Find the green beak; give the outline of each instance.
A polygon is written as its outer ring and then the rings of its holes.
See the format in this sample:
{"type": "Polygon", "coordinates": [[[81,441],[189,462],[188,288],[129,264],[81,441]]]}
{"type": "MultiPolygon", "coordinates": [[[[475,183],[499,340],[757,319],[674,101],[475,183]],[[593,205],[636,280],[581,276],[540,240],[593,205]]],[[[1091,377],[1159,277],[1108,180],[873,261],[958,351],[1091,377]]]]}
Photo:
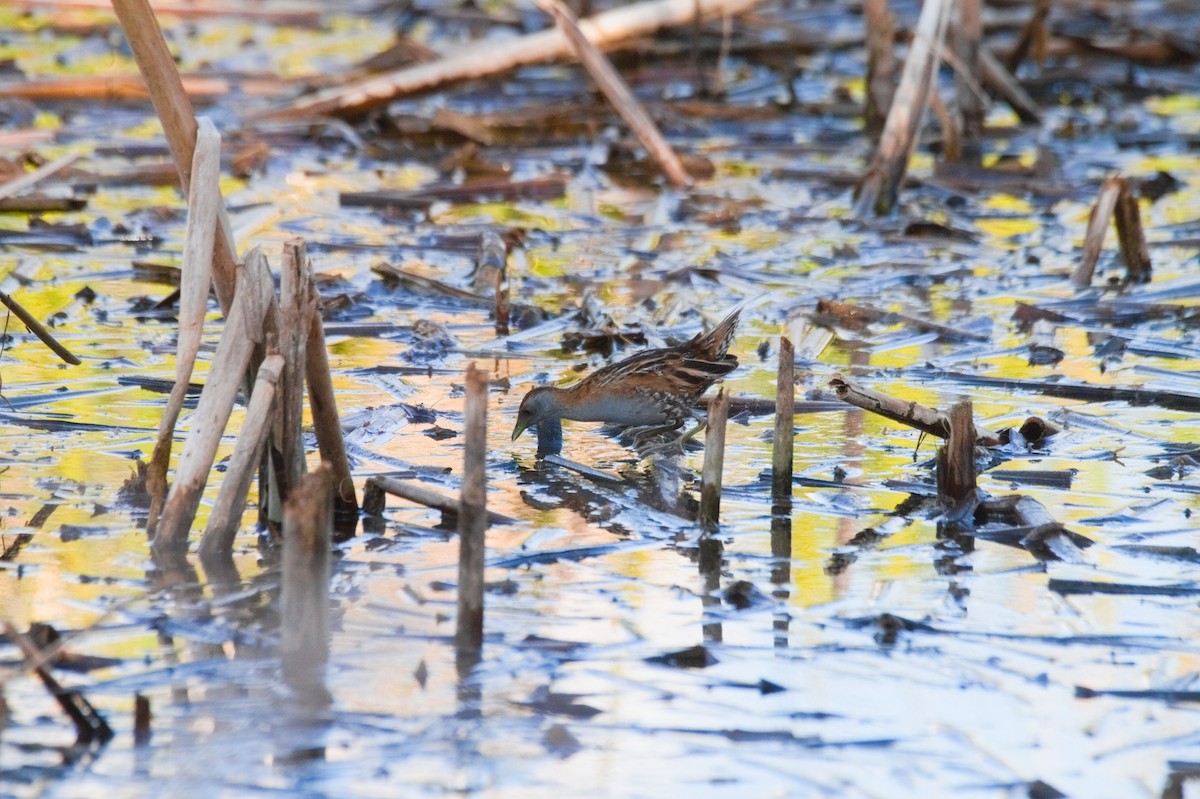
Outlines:
{"type": "Polygon", "coordinates": [[[512,435],[512,441],[515,441],[527,428],[529,426],[519,421],[518,421],[514,428],[512,435]]]}

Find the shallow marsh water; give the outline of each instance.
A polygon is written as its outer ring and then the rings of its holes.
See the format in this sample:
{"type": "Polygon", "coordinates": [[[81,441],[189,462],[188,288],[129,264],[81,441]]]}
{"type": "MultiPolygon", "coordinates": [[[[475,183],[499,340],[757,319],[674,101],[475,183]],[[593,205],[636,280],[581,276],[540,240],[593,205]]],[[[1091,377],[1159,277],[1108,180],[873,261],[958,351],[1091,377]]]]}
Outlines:
{"type": "MultiPolygon", "coordinates": [[[[265,174],[224,185],[240,245],[262,244],[275,262],[283,239],[304,235],[330,296],[346,294],[349,308],[329,313],[330,356],[356,477],[397,470],[452,490],[460,470],[461,440],[427,433],[460,429],[462,371],[470,360],[491,371],[489,505],[519,522],[489,530],[485,660],[468,682],[457,679],[452,648],[457,545],[431,512],[394,501],[383,525],[364,523],[334,559],[329,709],[298,708],[281,686],[276,655],[278,575],[248,516],[235,553],[241,583],[160,587],[137,511],[117,496],[137,454],[148,456],[164,398],[128,381],[173,378],[174,320],[135,310],[133,299],[170,293],[132,270],[133,260],[178,262],[184,217],[149,214],[147,206],[182,207],[173,190],[101,186],[84,212],[46,216],[53,223],[84,223],[90,235],[64,249],[10,238],[0,243],[3,288],[44,319],[85,364],[66,369],[19,330],[0,361],[4,395],[0,615],[20,628],[41,621],[72,632],[71,651],[114,660],[63,680],[82,687],[118,731],[112,744],[62,764],[72,733],[38,683],[16,670],[2,685],[10,716],[0,735],[3,792],[16,796],[488,795],[1047,796],[1038,780],[1070,796],[1169,796],[1200,764],[1195,526],[1200,488],[1185,452],[1200,436],[1195,413],[1117,402],[1085,402],[972,382],[972,378],[1053,379],[1199,395],[1200,344],[1179,318],[1112,323],[1095,311],[1098,301],[1195,305],[1200,163],[1187,147],[1117,148],[1114,131],[1129,127],[1192,136],[1200,126],[1195,66],[1138,73],[1155,92],[1146,100],[1052,106],[1044,130],[1017,129],[988,146],[1030,160],[1040,144],[1058,156],[1066,197],[958,193],[932,179],[907,194],[898,216],[871,225],[849,221],[849,190],[787,170],[859,169],[869,150],[854,121],[818,111],[858,85],[858,62],[843,52],[809,55],[797,92],[812,108],[777,108],[783,87],[770,69],[734,58],[727,78],[732,106],[776,109],[765,121],[681,119],[669,134],[713,160],[718,176],[686,194],[619,182],[596,166],[605,132],[547,146],[487,148],[521,180],[561,169],[571,176],[562,200],[434,207],[413,217],[338,206],[338,191],[420,187],[450,145],[424,142],[392,154],[347,145],[273,146],[265,174]],[[820,390],[839,371],[882,391],[940,408],[969,393],[981,424],[998,430],[1038,414],[1067,428],[1042,449],[1006,448],[1000,469],[1075,470],[1066,489],[982,475],[985,491],[1032,495],[1069,528],[1097,542],[1075,559],[1042,562],[1018,546],[940,538],[936,511],[910,499],[927,488],[934,443],[855,409],[797,415],[795,509],[783,524],[770,511],[770,417],[734,418],[728,429],[719,572],[703,569],[698,528],[687,513],[700,452],[675,464],[643,464],[589,425],[567,424],[567,455],[628,478],[616,487],[538,464],[531,440],[508,441],[517,402],[534,382],[566,380],[603,359],[560,350],[573,321],[498,340],[487,312],[385,285],[370,269],[380,259],[465,286],[480,231],[526,226],[524,250],[509,264],[514,297],[566,315],[588,294],[622,326],[642,324],[652,344],[688,335],[744,303],[732,393],[771,398],[778,335],[802,340],[819,296],[864,303],[984,334],[983,342],[949,343],[897,324],[838,331],[831,344],[798,354],[801,387],[820,390]],[[1068,282],[1099,178],[1114,169],[1139,177],[1167,169],[1181,187],[1142,208],[1154,254],[1153,284],[1077,295],[1068,282]],[[1018,302],[1058,309],[1072,321],[1037,328],[1034,338],[1063,352],[1056,365],[1030,365],[1030,334],[1011,319],[1018,302]],[[154,712],[151,743],[135,748],[131,738],[133,694],[149,696],[154,712]],[[411,330],[422,319],[440,325],[454,344],[439,354],[411,330]],[[931,237],[903,233],[917,219],[945,226],[931,237]],[[1117,355],[1095,351],[1105,334],[1125,340],[1117,355]]],[[[229,69],[325,67],[386,46],[386,32],[347,12],[316,31],[234,27],[271,48],[240,48],[220,23],[168,24],[185,70],[210,60],[229,69]]],[[[127,159],[89,155],[98,145],[155,141],[148,108],[83,106],[52,111],[56,138],[43,152],[82,151],[80,164],[100,172],[127,159]]],[[[542,103],[578,103],[588,86],[573,68],[529,69],[505,83],[509,98],[477,86],[399,104],[402,112],[429,118],[439,105],[479,114],[524,96],[542,103]]],[[[22,69],[48,74],[34,42],[51,40],[67,65],[106,44],[43,31],[38,14],[9,37],[22,69]]],[[[237,95],[202,111],[230,128],[255,99],[237,95]]],[[[28,217],[0,214],[0,228],[26,233],[28,217]]],[[[1118,272],[1109,243],[1096,284],[1118,272]]],[[[678,95],[689,82],[662,79],[678,95]]]]}

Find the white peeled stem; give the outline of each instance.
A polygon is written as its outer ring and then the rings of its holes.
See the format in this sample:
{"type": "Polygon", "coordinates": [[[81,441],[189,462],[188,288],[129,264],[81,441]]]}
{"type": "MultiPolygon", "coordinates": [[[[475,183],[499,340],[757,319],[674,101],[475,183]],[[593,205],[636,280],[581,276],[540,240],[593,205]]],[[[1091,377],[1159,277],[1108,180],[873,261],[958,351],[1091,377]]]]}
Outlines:
{"type": "Polygon", "coordinates": [[[200,345],[212,281],[214,246],[219,209],[222,203],[219,185],[221,137],[210,119],[200,116],[192,165],[192,178],[188,201],[189,212],[185,236],[178,317],[179,325],[176,370],[176,383],[185,383],[189,380],[200,345]]]}

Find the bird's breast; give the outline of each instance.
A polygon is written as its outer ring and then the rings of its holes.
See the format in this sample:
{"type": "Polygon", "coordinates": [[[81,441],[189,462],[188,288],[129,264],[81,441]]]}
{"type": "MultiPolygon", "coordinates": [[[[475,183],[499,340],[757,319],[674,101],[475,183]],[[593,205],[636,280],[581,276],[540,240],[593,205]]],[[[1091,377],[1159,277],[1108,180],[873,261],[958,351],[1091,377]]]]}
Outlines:
{"type": "Polygon", "coordinates": [[[650,399],[633,396],[611,396],[582,399],[564,410],[563,418],[579,421],[602,422],[627,426],[659,424],[672,421],[662,407],[650,399]]]}

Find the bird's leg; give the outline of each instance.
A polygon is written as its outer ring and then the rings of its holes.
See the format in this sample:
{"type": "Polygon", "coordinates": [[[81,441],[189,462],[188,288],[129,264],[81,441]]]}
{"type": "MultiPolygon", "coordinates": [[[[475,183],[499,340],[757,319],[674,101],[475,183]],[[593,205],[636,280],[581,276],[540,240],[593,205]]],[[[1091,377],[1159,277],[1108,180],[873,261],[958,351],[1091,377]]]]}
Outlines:
{"type": "MultiPolygon", "coordinates": [[[[692,431],[688,434],[674,437],[662,442],[641,449],[642,438],[635,441],[640,457],[644,459],[656,453],[679,446],[680,452],[684,452],[684,442],[697,431],[692,431]]],[[[679,429],[688,417],[684,417],[670,424],[653,429],[653,432],[669,432],[679,429]]]]}
{"type": "Polygon", "coordinates": [[[633,440],[635,447],[654,436],[663,433],[671,432],[679,428],[682,424],[684,420],[680,420],[664,425],[647,425],[634,427],[626,429],[625,433],[633,440]]]}
{"type": "Polygon", "coordinates": [[[642,458],[661,451],[678,446],[680,453],[686,452],[686,443],[707,427],[707,420],[690,416],[679,420],[668,429],[673,430],[682,426],[688,417],[698,422],[696,426],[677,437],[639,451],[642,458]]]}
{"type": "Polygon", "coordinates": [[[696,417],[691,417],[697,421],[697,425],[689,431],[686,432],[679,437],[679,444],[682,449],[688,441],[707,428],[707,419],[696,419],[696,417]]]}

